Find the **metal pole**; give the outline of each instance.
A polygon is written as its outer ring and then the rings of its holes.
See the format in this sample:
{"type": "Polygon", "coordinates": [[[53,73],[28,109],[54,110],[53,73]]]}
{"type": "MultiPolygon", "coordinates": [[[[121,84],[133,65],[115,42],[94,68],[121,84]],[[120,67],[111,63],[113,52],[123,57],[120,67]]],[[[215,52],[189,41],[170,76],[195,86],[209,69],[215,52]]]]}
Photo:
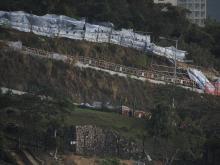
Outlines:
{"type": "Polygon", "coordinates": [[[178,44],[178,40],[175,40],[164,37],[159,37],[159,39],[173,41],[175,41],[176,45],[175,55],[174,60],[174,66],[175,64],[174,71],[174,85],[176,83],[177,73],[177,54],[178,44]]]}
{"type": "Polygon", "coordinates": [[[178,40],[174,40],[176,41],[176,45],[175,58],[175,65],[174,78],[174,83],[176,83],[177,71],[177,59],[176,55],[177,55],[178,44],[178,40]]]}

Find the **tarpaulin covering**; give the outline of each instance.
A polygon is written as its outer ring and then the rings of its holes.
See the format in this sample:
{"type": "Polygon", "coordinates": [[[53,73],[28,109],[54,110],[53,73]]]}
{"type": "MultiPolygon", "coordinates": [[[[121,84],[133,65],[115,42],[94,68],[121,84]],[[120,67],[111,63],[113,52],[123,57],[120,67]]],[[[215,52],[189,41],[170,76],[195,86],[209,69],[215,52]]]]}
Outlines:
{"type": "MultiPolygon", "coordinates": [[[[94,24],[86,23],[85,20],[79,20],[65,16],[61,15],[48,14],[43,16],[38,16],[31,14],[26,13],[22,11],[10,12],[0,11],[0,25],[6,27],[15,29],[21,31],[28,32],[32,32],[39,35],[51,37],[62,37],[79,40],[86,40],[91,42],[106,43],[110,43],[137,49],[143,51],[151,52],[157,55],[165,57],[172,61],[176,60],[179,61],[184,61],[187,52],[185,51],[179,50],[174,47],[162,47],[155,44],[151,43],[151,39],[149,35],[145,35],[135,32],[131,29],[125,29],[117,30],[113,29],[113,26],[109,26],[102,24],[94,24]]],[[[199,88],[203,90],[207,93],[216,94],[216,91],[220,96],[220,79],[213,85],[206,77],[202,72],[196,69],[190,68],[188,70],[188,74],[191,80],[195,81],[199,88]]],[[[53,54],[53,57],[59,58],[64,61],[67,59],[64,57],[60,57],[56,54],[53,54]]]]}
{"type": "Polygon", "coordinates": [[[131,29],[114,30],[112,27],[87,23],[83,20],[76,20],[76,19],[61,15],[60,16],[52,14],[48,14],[43,16],[38,16],[31,14],[26,13],[22,11],[10,12],[0,11],[0,25],[11,28],[26,32],[32,32],[36,34],[51,37],[64,37],[72,39],[81,40],[86,40],[92,42],[101,42],[99,43],[105,42],[133,48],[144,51],[150,51],[157,55],[164,56],[167,58],[172,59],[176,58],[178,61],[182,61],[185,57],[186,51],[177,50],[172,47],[168,47],[164,48],[151,43],[150,35],[145,35],[136,33],[131,29]]]}
{"type": "Polygon", "coordinates": [[[214,84],[215,86],[216,91],[216,95],[219,95],[220,97],[220,78],[218,78],[215,82],[214,84]]]}
{"type": "Polygon", "coordinates": [[[210,82],[202,72],[196,69],[190,68],[188,70],[188,74],[191,80],[195,81],[199,88],[205,91],[206,93],[215,94],[216,91],[214,90],[216,90],[214,85],[210,82]]]}
{"type": "Polygon", "coordinates": [[[185,51],[179,50],[172,46],[173,47],[164,47],[158,46],[154,44],[152,44],[153,49],[152,47],[153,54],[154,53],[158,55],[163,56],[164,56],[169,59],[175,60],[176,59],[178,61],[183,61],[185,58],[185,56],[187,52],[185,51]]]}

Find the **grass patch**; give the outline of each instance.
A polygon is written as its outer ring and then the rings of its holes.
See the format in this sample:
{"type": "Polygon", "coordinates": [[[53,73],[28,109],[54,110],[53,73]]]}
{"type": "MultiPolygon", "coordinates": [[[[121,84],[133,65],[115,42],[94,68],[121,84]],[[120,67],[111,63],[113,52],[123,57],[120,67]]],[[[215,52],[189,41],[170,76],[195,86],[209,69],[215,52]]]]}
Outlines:
{"type": "Polygon", "coordinates": [[[126,117],[116,113],[110,112],[103,112],[92,110],[86,109],[82,109],[75,107],[68,101],[43,101],[33,96],[26,95],[22,96],[6,95],[2,95],[0,98],[0,113],[1,117],[0,124],[6,128],[7,126],[12,124],[19,127],[29,130],[29,126],[32,133],[35,134],[32,130],[43,132],[47,131],[48,128],[55,125],[59,125],[62,127],[70,127],[76,125],[94,125],[98,127],[104,128],[111,129],[128,138],[136,139],[142,135],[146,129],[145,128],[145,120],[141,119],[132,118],[126,117]]]}
{"type": "Polygon", "coordinates": [[[91,110],[82,109],[76,108],[75,110],[71,112],[71,116],[68,116],[66,120],[67,124],[80,125],[85,125],[87,124],[96,125],[100,127],[106,128],[113,129],[117,131],[125,136],[127,136],[135,138],[139,137],[145,131],[145,120],[126,117],[119,114],[114,113],[102,112],[91,110]]]}

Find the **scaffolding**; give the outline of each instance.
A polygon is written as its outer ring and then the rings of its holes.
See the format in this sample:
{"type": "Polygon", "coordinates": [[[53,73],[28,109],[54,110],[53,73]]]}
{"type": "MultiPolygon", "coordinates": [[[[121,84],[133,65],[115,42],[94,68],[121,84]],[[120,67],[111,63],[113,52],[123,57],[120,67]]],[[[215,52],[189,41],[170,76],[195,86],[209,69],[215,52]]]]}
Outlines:
{"type": "Polygon", "coordinates": [[[141,70],[136,68],[124,66],[124,65],[117,64],[103,60],[82,56],[78,56],[64,55],[46,51],[40,49],[25,47],[23,46],[22,52],[26,54],[57,60],[61,60],[66,63],[71,64],[78,62],[79,62],[85,65],[98,68],[107,70],[128,75],[136,76],[136,77],[148,79],[165,82],[165,83],[169,84],[173,84],[192,88],[196,88],[196,85],[194,81],[190,80],[187,76],[183,77],[183,76],[175,78],[167,72],[160,72],[152,70],[141,70]]]}

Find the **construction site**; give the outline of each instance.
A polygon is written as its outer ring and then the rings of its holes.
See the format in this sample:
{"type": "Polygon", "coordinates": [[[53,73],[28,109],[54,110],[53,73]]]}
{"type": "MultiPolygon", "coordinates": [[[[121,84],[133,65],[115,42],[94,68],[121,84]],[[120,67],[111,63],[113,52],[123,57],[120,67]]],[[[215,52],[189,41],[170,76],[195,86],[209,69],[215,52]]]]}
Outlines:
{"type": "Polygon", "coordinates": [[[66,165],[183,165],[217,165],[219,161],[220,115],[220,78],[218,36],[220,31],[213,29],[213,22],[205,27],[200,27],[189,22],[184,15],[186,11],[181,8],[167,4],[155,4],[150,0],[128,1],[115,1],[111,0],[101,1],[94,0],[86,1],[54,1],[46,0],[37,2],[33,0],[26,0],[32,4],[16,1],[11,7],[8,1],[4,0],[0,4],[0,38],[0,164],[10,165],[14,164],[47,165],[57,164],[66,165]]]}
{"type": "MultiPolygon", "coordinates": [[[[75,57],[75,60],[77,60],[87,67],[91,67],[98,68],[134,76],[141,78],[150,79],[162,82],[163,83],[170,83],[190,88],[191,90],[214,95],[220,95],[220,82],[219,75],[212,73],[211,77],[201,71],[205,69],[185,63],[187,51],[179,50],[178,49],[176,44],[176,47],[162,47],[152,43],[150,35],[145,34],[145,35],[137,33],[132,30],[123,29],[120,31],[114,30],[112,23],[108,26],[96,25],[86,23],[85,20],[80,21],[64,16],[48,15],[42,16],[38,16],[21,12],[11,12],[11,13],[0,11],[0,23],[3,27],[7,27],[26,32],[32,32],[38,35],[41,35],[49,37],[62,37],[77,40],[85,40],[91,42],[115,44],[120,46],[133,48],[145,52],[150,52],[157,56],[161,56],[169,60],[171,65],[169,66],[152,65],[148,70],[140,70],[136,68],[131,68],[124,66],[97,59],[92,59],[81,57],[75,57]]],[[[62,55],[57,53],[47,52],[43,50],[39,50],[23,47],[21,42],[21,50],[29,54],[48,57],[54,59],[62,60],[65,62],[70,62],[74,60],[67,55],[62,55]]]]}

